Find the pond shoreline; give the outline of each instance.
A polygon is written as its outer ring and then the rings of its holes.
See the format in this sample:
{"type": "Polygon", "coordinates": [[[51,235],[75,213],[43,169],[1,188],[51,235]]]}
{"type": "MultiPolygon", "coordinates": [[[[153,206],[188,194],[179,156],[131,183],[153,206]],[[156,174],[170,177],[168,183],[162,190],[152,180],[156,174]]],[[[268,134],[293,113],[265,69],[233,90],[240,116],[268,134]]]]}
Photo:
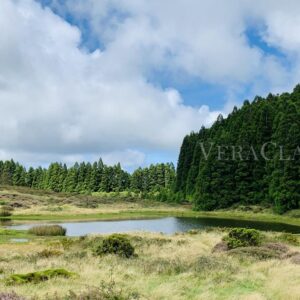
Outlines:
{"type": "Polygon", "coordinates": [[[233,211],[225,211],[201,212],[189,210],[183,211],[172,211],[140,210],[126,210],[126,211],[107,213],[74,214],[17,214],[6,218],[2,218],[3,220],[20,221],[54,221],[58,222],[71,221],[98,221],[121,220],[129,220],[150,219],[166,217],[180,217],[203,218],[208,218],[225,219],[247,221],[257,221],[275,223],[280,223],[290,225],[300,226],[300,219],[267,213],[244,213],[233,211]]]}
{"type": "Polygon", "coordinates": [[[32,227],[38,225],[55,224],[60,225],[66,228],[68,232],[67,236],[78,236],[91,234],[121,233],[138,231],[157,232],[161,232],[165,234],[173,234],[177,232],[184,232],[190,230],[203,230],[207,228],[226,228],[241,227],[257,229],[264,231],[287,232],[296,234],[300,234],[300,225],[289,224],[280,222],[274,222],[262,220],[249,220],[233,218],[211,217],[201,216],[203,217],[170,216],[161,216],[142,218],[141,216],[138,218],[116,219],[86,220],[19,220],[9,221],[12,223],[3,224],[4,228],[16,230],[27,230],[32,227]]]}

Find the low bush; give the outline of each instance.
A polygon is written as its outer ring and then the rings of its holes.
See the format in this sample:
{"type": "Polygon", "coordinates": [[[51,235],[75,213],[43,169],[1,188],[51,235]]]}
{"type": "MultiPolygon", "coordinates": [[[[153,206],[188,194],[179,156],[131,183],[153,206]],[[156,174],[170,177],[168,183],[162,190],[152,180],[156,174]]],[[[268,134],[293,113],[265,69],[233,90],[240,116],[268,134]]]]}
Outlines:
{"type": "Polygon", "coordinates": [[[32,234],[39,236],[65,236],[66,234],[66,229],[61,226],[57,225],[42,225],[40,226],[36,226],[29,229],[29,233],[32,234]]]}
{"type": "Polygon", "coordinates": [[[40,272],[35,272],[24,274],[13,274],[10,276],[5,280],[7,285],[21,284],[32,283],[39,283],[57,277],[69,278],[77,274],[73,273],[72,273],[64,269],[48,269],[50,270],[38,271],[40,272]]]}
{"type": "Polygon", "coordinates": [[[56,257],[62,255],[63,253],[62,251],[55,249],[45,249],[41,251],[36,253],[36,256],[39,258],[45,258],[56,257]]]}
{"type": "Polygon", "coordinates": [[[8,206],[4,205],[6,206],[2,206],[0,210],[0,217],[8,217],[12,215],[13,209],[12,207],[8,206]]]}
{"type": "Polygon", "coordinates": [[[224,239],[224,240],[227,244],[229,249],[232,249],[240,247],[256,246],[260,245],[261,241],[261,236],[260,232],[254,229],[238,228],[233,228],[224,239]]]}
{"type": "Polygon", "coordinates": [[[102,243],[96,247],[95,251],[93,252],[97,255],[114,254],[124,257],[128,258],[133,256],[135,251],[129,240],[123,235],[119,234],[113,234],[103,239],[102,243]]]}

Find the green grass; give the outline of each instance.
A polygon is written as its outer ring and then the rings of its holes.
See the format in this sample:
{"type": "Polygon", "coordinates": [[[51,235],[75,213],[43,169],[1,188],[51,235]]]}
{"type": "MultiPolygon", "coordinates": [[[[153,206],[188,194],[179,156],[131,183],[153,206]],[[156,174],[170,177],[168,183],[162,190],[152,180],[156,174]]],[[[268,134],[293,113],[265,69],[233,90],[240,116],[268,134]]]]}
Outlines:
{"type": "Polygon", "coordinates": [[[12,239],[32,239],[32,235],[29,234],[28,231],[24,230],[16,230],[6,229],[0,228],[0,244],[11,242],[12,239]]]}
{"type": "Polygon", "coordinates": [[[68,271],[64,269],[47,269],[49,270],[37,271],[39,272],[34,272],[23,274],[13,274],[6,278],[5,281],[7,285],[11,285],[33,283],[35,284],[46,281],[53,278],[58,277],[70,278],[75,275],[75,274],[68,271]]]}
{"type": "Polygon", "coordinates": [[[165,217],[169,216],[180,217],[196,217],[217,218],[282,223],[300,226],[300,210],[296,210],[290,211],[283,215],[274,214],[271,208],[265,208],[257,206],[241,206],[229,209],[215,211],[211,212],[193,211],[191,204],[182,205],[169,203],[163,203],[151,200],[145,200],[133,197],[129,199],[126,193],[94,193],[94,195],[81,195],[61,193],[56,193],[47,191],[33,190],[28,188],[12,187],[0,187],[0,194],[5,200],[6,206],[10,203],[17,203],[22,207],[16,208],[12,216],[3,218],[6,219],[25,221],[73,221],[95,220],[140,219],[165,217]]]}

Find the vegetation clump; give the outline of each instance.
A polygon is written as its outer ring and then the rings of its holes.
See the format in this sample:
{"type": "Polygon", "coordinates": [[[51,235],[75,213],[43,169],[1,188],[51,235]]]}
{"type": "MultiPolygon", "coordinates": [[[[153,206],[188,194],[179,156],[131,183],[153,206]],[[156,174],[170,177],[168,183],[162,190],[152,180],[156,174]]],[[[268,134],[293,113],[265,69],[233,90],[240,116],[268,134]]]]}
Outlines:
{"type": "Polygon", "coordinates": [[[261,243],[261,236],[260,232],[254,229],[240,228],[233,228],[224,239],[225,243],[226,242],[229,249],[233,249],[241,247],[255,246],[259,246],[261,243]]]}
{"type": "Polygon", "coordinates": [[[29,273],[25,274],[14,274],[10,276],[6,279],[6,284],[11,285],[17,284],[36,283],[34,284],[39,283],[56,277],[60,277],[69,278],[75,275],[75,273],[72,273],[64,269],[51,269],[47,270],[29,273]]]}
{"type": "Polygon", "coordinates": [[[102,243],[96,247],[95,252],[96,255],[115,254],[124,257],[129,258],[133,256],[134,256],[135,249],[134,248],[131,244],[129,240],[124,235],[118,234],[113,234],[103,239],[102,243]]]}
{"type": "Polygon", "coordinates": [[[3,205],[0,210],[0,217],[10,217],[12,215],[13,209],[13,208],[9,206],[3,205]]]}
{"type": "Polygon", "coordinates": [[[239,247],[241,248],[236,248],[229,251],[230,256],[231,255],[236,255],[240,257],[249,257],[254,258],[260,260],[272,259],[276,259],[280,258],[280,252],[276,251],[276,250],[265,247],[239,247]]]}
{"type": "Polygon", "coordinates": [[[29,233],[32,234],[39,236],[65,236],[66,234],[66,229],[59,225],[43,225],[39,226],[36,226],[29,229],[29,233]]]}
{"type": "Polygon", "coordinates": [[[63,298],[65,300],[92,300],[90,299],[97,300],[121,300],[140,299],[139,294],[135,292],[129,294],[125,294],[122,290],[118,288],[116,282],[112,279],[108,282],[106,282],[102,281],[99,288],[97,287],[90,287],[87,291],[79,292],[81,293],[76,293],[72,291],[69,291],[69,295],[68,296],[63,298]]]}
{"type": "Polygon", "coordinates": [[[59,250],[55,249],[45,249],[41,251],[36,254],[37,257],[42,258],[47,258],[59,256],[63,254],[63,252],[59,250]]]}

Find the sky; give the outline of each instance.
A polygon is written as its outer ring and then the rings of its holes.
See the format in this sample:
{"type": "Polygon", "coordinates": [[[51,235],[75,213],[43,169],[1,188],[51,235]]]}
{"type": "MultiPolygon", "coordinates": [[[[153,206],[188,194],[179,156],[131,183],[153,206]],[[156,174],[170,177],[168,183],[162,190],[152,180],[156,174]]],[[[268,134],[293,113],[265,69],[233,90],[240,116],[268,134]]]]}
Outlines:
{"type": "Polygon", "coordinates": [[[241,106],[245,99],[251,100],[257,95],[265,96],[270,92],[274,93],[289,92],[300,80],[300,1],[292,0],[135,0],[1,0],[0,8],[0,159],[14,159],[28,166],[46,165],[53,161],[72,164],[76,161],[94,161],[101,157],[108,164],[120,163],[127,170],[153,163],[173,161],[176,165],[179,150],[183,137],[192,131],[198,131],[202,125],[209,127],[221,112],[225,117],[235,106],[241,106]]]}

